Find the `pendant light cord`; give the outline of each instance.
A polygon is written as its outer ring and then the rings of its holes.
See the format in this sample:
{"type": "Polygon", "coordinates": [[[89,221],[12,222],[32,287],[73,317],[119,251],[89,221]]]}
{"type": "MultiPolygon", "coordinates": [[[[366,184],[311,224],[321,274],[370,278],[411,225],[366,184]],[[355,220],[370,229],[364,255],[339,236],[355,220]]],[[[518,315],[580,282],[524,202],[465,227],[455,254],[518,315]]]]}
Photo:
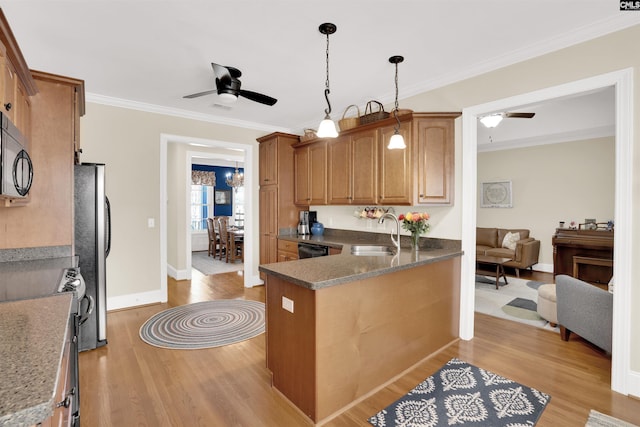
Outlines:
{"type": "Polygon", "coordinates": [[[326,76],[325,89],[324,93],[325,97],[328,107],[325,111],[326,115],[329,116],[332,110],[328,95],[330,94],[329,73],[329,35],[327,32],[326,36],[327,40],[326,47],[326,76]]]}
{"type": "Polygon", "coordinates": [[[394,112],[394,116],[397,122],[397,127],[395,128],[395,132],[398,133],[400,128],[400,123],[397,112],[398,112],[399,107],[398,98],[398,64],[396,61],[395,66],[395,101],[394,112]]]}

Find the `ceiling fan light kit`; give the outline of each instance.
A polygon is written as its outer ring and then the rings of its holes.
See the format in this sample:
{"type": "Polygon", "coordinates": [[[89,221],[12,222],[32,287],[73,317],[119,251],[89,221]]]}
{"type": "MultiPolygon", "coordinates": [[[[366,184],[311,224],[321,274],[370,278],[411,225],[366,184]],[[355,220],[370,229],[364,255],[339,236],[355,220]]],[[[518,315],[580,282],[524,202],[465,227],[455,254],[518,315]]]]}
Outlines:
{"type": "Polygon", "coordinates": [[[325,109],[325,118],[321,121],[316,135],[320,138],[334,138],[338,136],[338,132],[335,125],[330,116],[331,112],[331,105],[329,99],[330,90],[329,73],[329,35],[335,33],[337,29],[336,25],[331,23],[324,23],[319,26],[319,31],[326,36],[326,77],[324,94],[328,108],[325,109]]]}
{"type": "Polygon", "coordinates": [[[536,113],[518,112],[506,112],[502,113],[498,113],[485,116],[480,118],[480,121],[485,127],[490,128],[496,127],[502,120],[504,118],[525,118],[529,119],[534,117],[536,113]]]}
{"type": "Polygon", "coordinates": [[[490,128],[496,127],[502,120],[503,119],[502,114],[491,114],[493,115],[485,116],[480,118],[480,121],[485,127],[490,128]]]}
{"type": "Polygon", "coordinates": [[[394,133],[390,139],[388,144],[387,149],[406,149],[406,144],[403,137],[399,132],[400,128],[400,122],[398,116],[399,103],[398,102],[398,64],[404,61],[403,56],[396,55],[389,58],[389,62],[395,65],[395,104],[393,112],[397,123],[394,129],[394,133]]]}

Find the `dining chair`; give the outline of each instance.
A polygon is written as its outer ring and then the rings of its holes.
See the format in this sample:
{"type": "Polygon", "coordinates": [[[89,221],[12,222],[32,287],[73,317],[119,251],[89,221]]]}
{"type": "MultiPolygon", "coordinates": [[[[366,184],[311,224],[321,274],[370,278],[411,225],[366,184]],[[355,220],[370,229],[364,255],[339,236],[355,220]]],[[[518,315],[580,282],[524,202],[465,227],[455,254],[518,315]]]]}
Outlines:
{"type": "Polygon", "coordinates": [[[207,227],[209,243],[208,248],[208,256],[213,256],[215,260],[218,245],[216,233],[214,225],[214,218],[207,218],[207,227]]]}
{"type": "Polygon", "coordinates": [[[223,250],[227,262],[229,262],[229,244],[228,223],[228,219],[225,215],[218,218],[218,225],[220,240],[220,260],[222,260],[223,250]]]}

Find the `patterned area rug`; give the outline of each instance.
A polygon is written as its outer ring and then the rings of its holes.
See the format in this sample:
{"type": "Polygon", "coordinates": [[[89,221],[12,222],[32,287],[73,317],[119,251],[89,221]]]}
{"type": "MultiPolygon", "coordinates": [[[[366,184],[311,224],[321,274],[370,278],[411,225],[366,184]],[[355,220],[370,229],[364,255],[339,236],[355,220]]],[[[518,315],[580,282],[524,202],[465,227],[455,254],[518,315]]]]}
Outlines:
{"type": "Polygon", "coordinates": [[[217,347],[235,343],[246,340],[261,334],[265,331],[265,305],[261,302],[245,300],[216,300],[193,303],[168,309],[156,314],[146,321],[140,329],[140,338],[145,342],[153,346],[170,349],[197,349],[217,347]]]}
{"type": "Polygon", "coordinates": [[[411,427],[466,426],[491,427],[508,426],[534,426],[551,397],[539,391],[469,364],[454,357],[443,367],[404,396],[369,419],[369,423],[378,427],[406,426],[411,427]]]}

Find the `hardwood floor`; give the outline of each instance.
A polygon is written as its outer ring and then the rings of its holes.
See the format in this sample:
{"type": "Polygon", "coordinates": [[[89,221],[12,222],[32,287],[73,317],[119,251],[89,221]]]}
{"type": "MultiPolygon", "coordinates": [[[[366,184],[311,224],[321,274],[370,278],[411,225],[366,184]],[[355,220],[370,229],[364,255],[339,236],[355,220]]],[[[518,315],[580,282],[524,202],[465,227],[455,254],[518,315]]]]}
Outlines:
{"type": "MultiPolygon", "coordinates": [[[[140,326],[152,315],[169,307],[208,299],[237,298],[264,301],[264,286],[244,289],[241,275],[236,272],[204,277],[195,271],[192,281],[169,281],[169,303],[108,313],[108,346],[80,354],[81,421],[84,426],[301,426],[312,425],[270,387],[270,376],[265,366],[265,339],[262,335],[240,343],[218,348],[199,350],[169,350],[152,347],[141,341],[138,334],[140,326]]],[[[454,356],[552,395],[551,400],[538,422],[538,426],[584,426],[590,408],[640,425],[640,401],[613,392],[609,389],[611,361],[607,355],[574,335],[569,342],[562,342],[557,333],[476,313],[476,337],[470,341],[458,341],[420,364],[396,381],[329,421],[326,426],[368,426],[367,418],[387,406],[434,372],[454,356]]],[[[524,272],[523,276],[535,280],[548,280],[537,273],[524,272]]]]}

